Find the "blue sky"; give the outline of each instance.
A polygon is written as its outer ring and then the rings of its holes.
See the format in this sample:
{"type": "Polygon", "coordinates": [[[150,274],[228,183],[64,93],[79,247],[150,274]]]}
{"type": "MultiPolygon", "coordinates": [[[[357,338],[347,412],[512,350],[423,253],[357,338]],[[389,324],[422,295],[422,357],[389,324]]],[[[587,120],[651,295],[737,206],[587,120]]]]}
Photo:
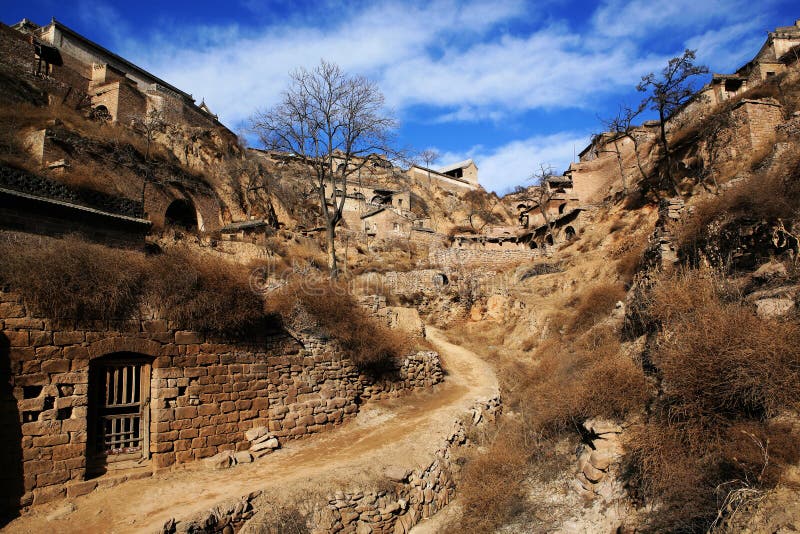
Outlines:
{"type": "Polygon", "coordinates": [[[25,17],[44,25],[52,17],[206,102],[234,132],[241,129],[254,111],[274,104],[288,80],[287,72],[301,66],[312,67],[323,58],[376,81],[401,124],[397,143],[418,149],[434,148],[442,153],[441,165],[469,157],[476,161],[483,186],[502,193],[523,182],[543,162],[562,170],[601,128],[598,118],[612,116],[621,103],[635,104],[642,97],[634,89],[641,76],[656,70],[687,47],[698,49],[698,59],[714,72],[731,72],[754,56],[771,29],[792,24],[800,15],[796,2],[777,0],[606,0],[602,2],[490,0],[457,1],[453,0],[360,2],[355,0],[323,2],[234,0],[224,2],[139,0],[135,2],[40,0],[14,1],[0,0],[0,20],[10,25],[25,17]]]}

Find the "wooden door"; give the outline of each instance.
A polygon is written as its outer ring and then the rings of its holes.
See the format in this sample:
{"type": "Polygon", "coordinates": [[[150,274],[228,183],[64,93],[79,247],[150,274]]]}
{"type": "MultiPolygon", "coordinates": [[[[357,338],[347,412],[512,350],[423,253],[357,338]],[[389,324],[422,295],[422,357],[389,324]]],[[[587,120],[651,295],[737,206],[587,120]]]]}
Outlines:
{"type": "Polygon", "coordinates": [[[142,459],[149,457],[149,435],[150,364],[139,358],[111,358],[99,361],[93,370],[92,377],[91,433],[90,452],[94,464],[98,465],[142,459]]]}

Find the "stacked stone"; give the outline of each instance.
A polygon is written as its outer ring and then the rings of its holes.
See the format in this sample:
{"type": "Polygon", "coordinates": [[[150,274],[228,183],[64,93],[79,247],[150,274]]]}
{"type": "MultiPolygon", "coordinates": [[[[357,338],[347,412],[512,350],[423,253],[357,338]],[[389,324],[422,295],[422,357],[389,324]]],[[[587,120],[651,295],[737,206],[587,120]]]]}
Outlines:
{"type": "Polygon", "coordinates": [[[402,395],[411,389],[430,387],[441,382],[444,376],[439,355],[433,351],[420,351],[409,356],[402,362],[396,377],[382,379],[375,381],[371,377],[364,375],[360,376],[360,381],[366,384],[361,394],[361,399],[378,399],[395,398],[402,395]]]}
{"type": "Polygon", "coordinates": [[[540,255],[539,249],[511,248],[518,245],[508,245],[507,249],[499,248],[485,249],[448,248],[432,251],[429,258],[432,263],[450,270],[456,269],[465,265],[470,265],[499,270],[503,270],[509,266],[534,259],[540,255]]]}
{"type": "Polygon", "coordinates": [[[266,427],[272,438],[296,438],[329,429],[356,415],[361,398],[376,396],[396,396],[415,387],[426,387],[442,380],[441,366],[435,353],[413,355],[401,365],[398,384],[387,381],[376,386],[374,378],[364,375],[328,340],[308,338],[301,343],[284,332],[247,344],[216,343],[195,332],[178,330],[161,320],[96,321],[78,326],[72,321],[57,322],[29,315],[18,295],[0,291],[0,346],[7,344],[12,391],[0,401],[0,429],[9,439],[6,460],[11,467],[0,474],[10,495],[0,494],[0,507],[15,508],[88,493],[107,479],[86,481],[89,379],[90,361],[110,354],[137,353],[151,366],[150,385],[149,466],[155,469],[229,452],[230,462],[242,463],[234,453],[246,451],[253,445],[244,433],[255,427],[266,427]]]}
{"type": "MultiPolygon", "coordinates": [[[[464,420],[455,421],[453,430],[447,437],[442,447],[436,451],[432,462],[423,469],[411,470],[393,466],[383,473],[394,487],[394,491],[365,492],[357,491],[350,493],[339,492],[329,497],[327,505],[314,513],[314,533],[405,534],[422,519],[430,518],[450,502],[455,494],[458,472],[458,467],[451,462],[451,450],[466,443],[466,430],[464,420]]],[[[478,401],[468,414],[473,425],[483,425],[494,421],[501,409],[500,397],[495,397],[478,401]]]]}
{"type": "Polygon", "coordinates": [[[610,502],[619,496],[621,489],[612,475],[612,470],[619,460],[623,452],[619,437],[623,430],[621,426],[611,422],[593,419],[586,421],[583,425],[587,434],[594,437],[589,445],[583,444],[579,450],[578,459],[578,474],[576,479],[573,483],[573,488],[582,496],[587,499],[592,499],[598,496],[606,502],[610,502]]]}
{"type": "Polygon", "coordinates": [[[184,534],[205,532],[209,533],[232,534],[239,531],[244,523],[254,515],[252,501],[261,495],[262,491],[256,491],[237,499],[229,499],[217,505],[206,512],[189,520],[177,522],[174,518],[167,521],[160,530],[160,534],[184,534]]]}

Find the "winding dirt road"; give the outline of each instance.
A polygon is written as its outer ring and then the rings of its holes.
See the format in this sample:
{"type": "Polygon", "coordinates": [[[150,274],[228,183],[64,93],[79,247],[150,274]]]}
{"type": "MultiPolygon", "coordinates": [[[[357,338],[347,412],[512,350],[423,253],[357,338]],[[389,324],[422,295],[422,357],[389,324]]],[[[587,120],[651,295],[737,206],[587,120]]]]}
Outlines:
{"type": "Polygon", "coordinates": [[[52,532],[64,533],[129,532],[154,532],[171,518],[183,519],[208,509],[223,500],[261,489],[268,495],[285,495],[288,489],[306,488],[333,492],[364,481],[380,479],[387,466],[414,468],[429,463],[433,452],[452,428],[452,423],[477,401],[498,394],[498,384],[492,368],[474,353],[446,341],[440,331],[427,326],[428,337],[440,353],[446,374],[445,382],[428,391],[419,391],[397,399],[366,404],[355,419],[330,432],[298,441],[285,443],[284,448],[251,464],[240,465],[226,470],[210,470],[197,461],[183,468],[160,472],[149,478],[127,482],[114,487],[99,490],[73,500],[74,510],[66,511],[64,501],[38,507],[7,525],[6,531],[11,533],[52,532]]]}

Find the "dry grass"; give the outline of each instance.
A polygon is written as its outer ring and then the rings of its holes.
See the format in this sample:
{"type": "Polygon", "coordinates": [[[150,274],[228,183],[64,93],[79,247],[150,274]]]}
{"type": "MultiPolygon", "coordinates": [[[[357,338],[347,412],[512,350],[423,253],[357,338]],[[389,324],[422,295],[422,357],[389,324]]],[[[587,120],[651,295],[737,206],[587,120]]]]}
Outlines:
{"type": "Polygon", "coordinates": [[[792,321],[780,322],[761,318],[740,302],[727,302],[720,296],[719,285],[708,271],[689,271],[668,277],[655,287],[651,314],[663,325],[662,337],[652,360],[662,373],[666,396],[677,405],[671,410],[672,416],[713,423],[721,419],[758,418],[774,416],[781,410],[800,408],[800,326],[792,321]]]}
{"type": "Polygon", "coordinates": [[[575,315],[568,329],[573,333],[585,331],[609,314],[614,308],[617,302],[625,299],[626,292],[620,284],[600,283],[590,288],[567,304],[575,308],[575,315]]]}
{"type": "Polygon", "coordinates": [[[662,395],[652,407],[649,421],[634,432],[627,461],[630,487],[645,501],[661,503],[651,520],[654,530],[668,527],[684,531],[706,530],[716,515],[719,488],[746,487],[763,489],[774,486],[786,464],[798,461],[798,439],[787,426],[776,423],[772,416],[800,408],[800,326],[794,320],[778,321],[759,318],[717,274],[709,270],[692,270],[672,274],[657,281],[650,293],[647,314],[661,326],[650,357],[661,382],[662,395]]]}
{"type": "Polygon", "coordinates": [[[187,250],[175,249],[150,259],[147,271],[146,301],[158,311],[159,316],[192,330],[229,335],[241,335],[251,333],[271,318],[265,314],[262,298],[249,287],[249,271],[241,266],[209,257],[200,257],[187,250]]]}
{"type": "Polygon", "coordinates": [[[677,228],[678,245],[684,255],[693,256],[697,249],[703,247],[708,236],[708,228],[715,221],[735,221],[741,219],[774,221],[779,220],[788,221],[797,215],[800,202],[800,181],[796,180],[800,172],[800,146],[796,146],[785,155],[778,166],[752,175],[746,180],[718,196],[712,197],[697,205],[691,217],[686,218],[685,222],[677,228]]]}
{"type": "Polygon", "coordinates": [[[267,310],[280,315],[289,324],[305,327],[312,326],[320,327],[329,336],[337,340],[350,359],[361,369],[381,373],[393,370],[399,361],[411,348],[411,342],[404,333],[394,330],[370,317],[349,292],[345,285],[326,280],[313,280],[307,278],[301,281],[292,282],[280,290],[269,294],[267,301],[267,310]]]}
{"type": "Polygon", "coordinates": [[[81,320],[129,318],[137,311],[138,302],[145,285],[144,272],[147,261],[143,253],[113,249],[100,245],[87,243],[76,237],[68,237],[64,239],[14,239],[9,235],[4,235],[0,245],[0,279],[5,284],[22,293],[26,303],[37,314],[54,319],[67,318],[81,320]]]}
{"type": "Polygon", "coordinates": [[[138,318],[142,305],[155,310],[161,318],[171,321],[176,327],[229,336],[247,333],[271,318],[264,313],[261,298],[249,288],[248,271],[240,266],[206,256],[201,258],[186,250],[173,250],[157,256],[148,256],[139,252],[111,248],[86,242],[76,237],[62,239],[36,238],[13,240],[7,236],[0,244],[0,255],[5,259],[0,264],[0,279],[14,290],[18,290],[35,313],[46,318],[85,321],[138,318]]]}

